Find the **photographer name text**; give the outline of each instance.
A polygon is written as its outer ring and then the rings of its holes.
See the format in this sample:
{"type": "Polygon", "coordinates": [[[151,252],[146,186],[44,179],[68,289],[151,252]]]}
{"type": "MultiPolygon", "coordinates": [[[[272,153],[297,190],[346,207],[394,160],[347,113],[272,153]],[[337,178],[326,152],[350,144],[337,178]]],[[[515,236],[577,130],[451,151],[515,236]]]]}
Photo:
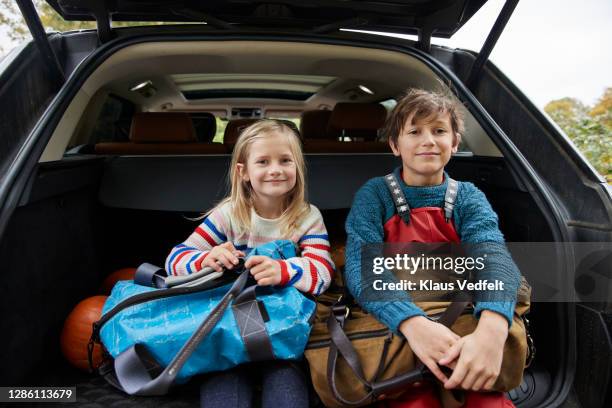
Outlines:
{"type": "Polygon", "coordinates": [[[458,289],[462,291],[504,291],[504,282],[500,280],[489,281],[485,279],[479,280],[474,282],[470,282],[465,280],[459,280],[455,282],[436,282],[432,280],[422,280],[417,282],[404,280],[393,282],[385,282],[381,279],[373,281],[373,289],[379,291],[395,290],[400,291],[452,291],[458,289]]]}

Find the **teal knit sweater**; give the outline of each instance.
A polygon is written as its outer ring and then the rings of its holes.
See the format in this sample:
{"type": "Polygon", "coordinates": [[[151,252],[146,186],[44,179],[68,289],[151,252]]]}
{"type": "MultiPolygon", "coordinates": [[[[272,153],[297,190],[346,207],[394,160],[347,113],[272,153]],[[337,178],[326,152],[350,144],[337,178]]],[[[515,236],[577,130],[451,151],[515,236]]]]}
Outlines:
{"type": "MultiPolygon", "coordinates": [[[[502,314],[511,326],[516,300],[516,295],[521,279],[519,270],[505,247],[503,235],[498,227],[498,218],[483,193],[471,182],[459,182],[458,193],[453,214],[453,220],[459,237],[462,243],[478,244],[477,251],[487,254],[486,268],[478,272],[477,279],[486,279],[490,282],[496,279],[504,282],[504,294],[503,299],[489,291],[480,291],[475,294],[475,314],[478,318],[482,310],[490,310],[502,314]]],[[[346,252],[345,279],[348,289],[361,306],[396,333],[401,322],[416,315],[424,315],[423,311],[414,304],[407,292],[401,292],[400,296],[404,300],[398,300],[396,294],[393,301],[370,301],[363,296],[364,288],[361,277],[361,248],[363,244],[384,242],[384,224],[397,213],[383,177],[378,177],[368,181],[357,193],[346,222],[347,239],[346,252]]],[[[400,183],[409,205],[413,209],[423,207],[443,207],[448,177],[446,173],[442,185],[418,187],[409,186],[404,183],[400,174],[401,167],[393,171],[400,183]]],[[[470,256],[480,256],[477,252],[470,256]]]]}

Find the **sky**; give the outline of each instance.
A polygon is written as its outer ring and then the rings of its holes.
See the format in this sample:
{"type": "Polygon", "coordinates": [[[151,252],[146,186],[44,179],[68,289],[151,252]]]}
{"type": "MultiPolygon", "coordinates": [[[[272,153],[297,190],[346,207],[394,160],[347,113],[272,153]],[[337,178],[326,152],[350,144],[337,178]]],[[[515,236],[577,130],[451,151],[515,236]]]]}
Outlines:
{"type": "MultiPolygon", "coordinates": [[[[588,104],[594,103],[603,93],[606,87],[612,87],[612,0],[521,0],[493,50],[490,59],[537,105],[542,107],[551,100],[567,97],[574,97],[588,104]]],[[[498,14],[505,2],[500,0],[490,0],[478,12],[458,33],[445,43],[450,46],[479,51],[498,14]]]]}
{"type": "MultiPolygon", "coordinates": [[[[612,88],[612,0],[521,0],[492,52],[490,59],[541,109],[549,101],[565,97],[577,98],[586,104],[594,104],[608,86],[612,88]]],[[[464,27],[449,40],[433,39],[433,43],[479,51],[498,14],[504,4],[504,0],[489,0],[464,27]]],[[[12,44],[6,35],[6,28],[0,27],[0,45],[6,51],[18,44],[12,44]]]]}

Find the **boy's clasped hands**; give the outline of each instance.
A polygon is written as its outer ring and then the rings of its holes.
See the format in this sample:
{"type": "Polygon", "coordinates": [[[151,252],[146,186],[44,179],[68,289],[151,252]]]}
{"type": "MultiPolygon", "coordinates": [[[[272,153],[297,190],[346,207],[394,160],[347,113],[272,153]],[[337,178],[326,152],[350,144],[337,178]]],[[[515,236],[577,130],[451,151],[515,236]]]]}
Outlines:
{"type": "MultiPolygon", "coordinates": [[[[245,263],[245,267],[250,270],[251,274],[256,281],[258,285],[263,286],[278,285],[281,281],[281,268],[279,262],[266,256],[258,255],[250,257],[245,263]]],[[[240,262],[238,257],[245,257],[244,251],[237,250],[231,242],[225,242],[223,244],[213,247],[201,265],[211,267],[220,273],[224,268],[231,269],[240,262]]]]}
{"type": "Polygon", "coordinates": [[[462,388],[467,390],[480,391],[491,390],[500,372],[504,346],[508,333],[508,322],[502,315],[486,310],[481,314],[477,328],[474,332],[463,337],[458,336],[445,326],[422,316],[417,316],[407,319],[399,326],[399,330],[406,338],[414,353],[444,385],[446,389],[462,388]],[[444,365],[454,371],[449,379],[439,367],[444,365]]]}

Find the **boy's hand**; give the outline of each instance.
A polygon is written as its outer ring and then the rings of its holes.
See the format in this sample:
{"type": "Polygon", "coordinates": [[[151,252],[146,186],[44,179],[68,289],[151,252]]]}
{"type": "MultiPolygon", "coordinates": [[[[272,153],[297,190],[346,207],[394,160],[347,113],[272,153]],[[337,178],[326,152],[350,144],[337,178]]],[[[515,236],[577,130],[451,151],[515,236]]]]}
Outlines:
{"type": "Polygon", "coordinates": [[[412,350],[415,354],[431,371],[440,381],[444,383],[448,380],[446,376],[440,369],[437,363],[460,338],[448,328],[443,325],[430,320],[422,316],[416,316],[406,320],[400,324],[399,329],[401,333],[405,336],[412,350]]]}
{"type": "Polygon", "coordinates": [[[220,245],[213,247],[202,263],[202,266],[206,266],[211,267],[218,272],[222,271],[224,267],[231,270],[239,262],[238,257],[240,256],[244,257],[245,253],[236,249],[231,242],[227,242],[220,245]]]}
{"type": "Polygon", "coordinates": [[[477,328],[473,333],[460,339],[438,363],[450,367],[455,366],[453,373],[449,380],[444,383],[445,389],[459,388],[476,391],[485,390],[491,390],[500,372],[502,362],[504,346],[508,333],[508,324],[506,319],[501,315],[494,312],[485,310],[481,315],[477,328]]]}
{"type": "Polygon", "coordinates": [[[250,272],[257,282],[258,285],[263,286],[278,285],[281,281],[281,268],[279,262],[266,256],[256,255],[251,257],[246,261],[245,266],[250,272]]]}

